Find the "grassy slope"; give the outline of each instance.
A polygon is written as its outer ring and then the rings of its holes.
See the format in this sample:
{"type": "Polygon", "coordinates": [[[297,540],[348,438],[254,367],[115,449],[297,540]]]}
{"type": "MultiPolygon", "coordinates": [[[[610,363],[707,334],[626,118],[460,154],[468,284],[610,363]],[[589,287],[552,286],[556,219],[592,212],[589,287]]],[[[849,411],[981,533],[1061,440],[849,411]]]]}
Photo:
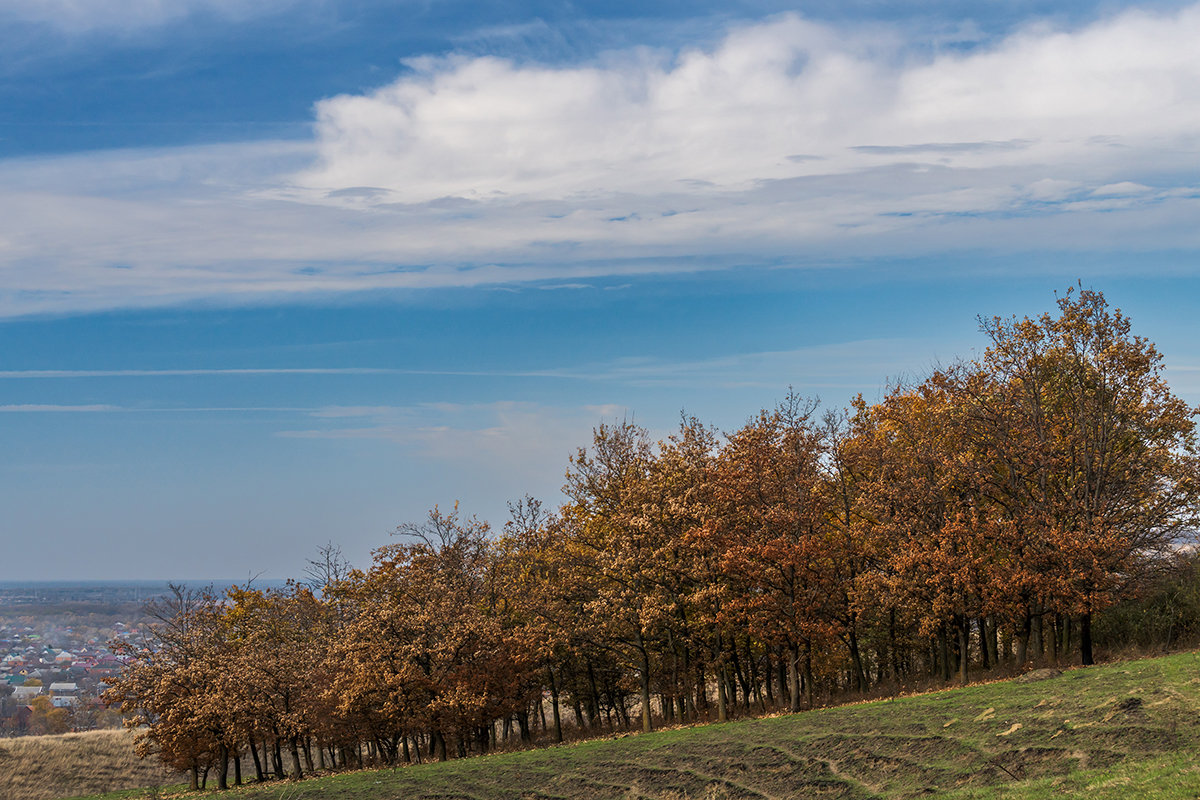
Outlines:
{"type": "Polygon", "coordinates": [[[235,793],[238,798],[389,800],[420,798],[487,800],[504,798],[677,799],[936,797],[959,800],[990,798],[1049,798],[1085,794],[1094,800],[1131,797],[1200,798],[1200,655],[1190,654],[1076,670],[1038,682],[1004,682],[776,718],[735,722],[410,768],[345,774],[301,783],[246,787],[235,793]]]}
{"type": "Polygon", "coordinates": [[[151,760],[140,760],[133,754],[132,734],[119,730],[107,730],[82,733],[0,739],[0,797],[4,800],[48,800],[74,794],[102,791],[123,787],[137,787],[177,781],[176,777],[151,760]]]}

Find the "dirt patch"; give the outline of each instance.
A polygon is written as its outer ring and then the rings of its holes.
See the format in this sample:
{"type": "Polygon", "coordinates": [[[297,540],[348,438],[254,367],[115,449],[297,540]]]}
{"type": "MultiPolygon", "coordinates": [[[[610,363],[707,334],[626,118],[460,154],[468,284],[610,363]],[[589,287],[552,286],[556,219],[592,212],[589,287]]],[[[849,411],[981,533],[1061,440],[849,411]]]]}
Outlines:
{"type": "Polygon", "coordinates": [[[1119,713],[1132,714],[1141,714],[1144,706],[1144,701],[1139,697],[1129,697],[1117,703],[1114,710],[1119,713]]]}
{"type": "Polygon", "coordinates": [[[604,778],[609,781],[626,785],[636,792],[658,794],[673,792],[688,796],[701,794],[709,781],[691,772],[669,767],[651,767],[626,763],[605,765],[604,778]]]}
{"type": "Polygon", "coordinates": [[[880,756],[889,756],[913,762],[926,763],[942,760],[952,761],[974,752],[952,737],[923,735],[913,737],[903,736],[848,736],[832,735],[818,738],[806,743],[792,745],[797,751],[818,753],[824,758],[844,759],[864,752],[880,756]]]}
{"type": "Polygon", "coordinates": [[[1120,752],[1158,752],[1178,749],[1181,743],[1180,736],[1169,731],[1135,725],[1123,725],[1116,729],[1108,728],[1093,731],[1088,728],[1086,738],[1093,744],[1107,746],[1103,749],[1110,749],[1120,752]]]}
{"type": "Polygon", "coordinates": [[[795,784],[790,797],[805,798],[815,797],[824,798],[864,798],[872,796],[864,790],[846,783],[834,780],[811,780],[795,784]]]}
{"type": "Polygon", "coordinates": [[[1124,760],[1125,755],[1108,750],[1100,749],[1090,749],[1085,751],[1087,758],[1087,764],[1088,768],[1107,768],[1116,764],[1124,760]]]}
{"type": "Polygon", "coordinates": [[[950,774],[946,769],[927,766],[905,759],[864,752],[859,755],[849,757],[839,762],[839,770],[868,786],[914,783],[939,785],[945,781],[950,774]]]}
{"type": "Polygon", "coordinates": [[[994,764],[1004,767],[1007,772],[1022,780],[1052,776],[1064,775],[1078,768],[1079,762],[1070,752],[1057,748],[1030,747],[1007,751],[993,756],[991,760],[994,764]]]}
{"type": "Polygon", "coordinates": [[[1063,671],[1052,668],[1043,668],[1030,671],[1016,678],[1015,681],[1019,683],[1029,683],[1048,679],[1061,675],[1063,671]]]}

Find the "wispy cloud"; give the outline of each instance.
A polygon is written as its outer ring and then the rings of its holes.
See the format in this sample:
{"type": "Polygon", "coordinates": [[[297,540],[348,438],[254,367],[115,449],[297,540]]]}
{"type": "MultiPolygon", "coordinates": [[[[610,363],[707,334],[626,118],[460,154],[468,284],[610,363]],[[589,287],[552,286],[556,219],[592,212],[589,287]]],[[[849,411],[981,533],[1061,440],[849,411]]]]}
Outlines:
{"type": "Polygon", "coordinates": [[[138,377],[246,376],[313,375],[362,375],[402,373],[406,371],[383,368],[231,368],[227,369],[157,369],[61,370],[10,370],[0,371],[0,380],[41,379],[70,379],[138,377]]]}
{"type": "Polygon", "coordinates": [[[0,413],[104,413],[123,410],[118,406],[99,404],[67,405],[55,404],[9,404],[0,406],[0,413]]]}
{"type": "MultiPolygon", "coordinates": [[[[388,368],[295,368],[48,370],[0,370],[0,380],[52,380],[108,378],[239,377],[388,375],[393,376],[454,376],[515,379],[553,379],[648,386],[698,386],[721,387],[752,386],[777,387],[802,380],[812,386],[842,388],[861,385],[865,375],[869,381],[922,370],[937,354],[942,341],[895,338],[850,341],[775,351],[740,352],[706,359],[678,361],[646,356],[631,356],[601,362],[527,369],[455,370],[388,368]]],[[[317,410],[315,415],[331,418],[363,417],[396,412],[393,406],[329,406],[317,410]]]]}
{"type": "Polygon", "coordinates": [[[249,413],[316,413],[320,409],[297,407],[278,407],[256,406],[219,407],[213,406],[205,407],[189,406],[167,407],[127,406],[107,404],[83,404],[79,405],[61,404],[9,404],[0,406],[0,413],[101,413],[146,414],[167,413],[176,414],[199,413],[232,413],[236,414],[249,413]]]}
{"type": "Polygon", "coordinates": [[[523,472],[557,473],[573,448],[588,441],[591,430],[601,420],[618,418],[628,412],[624,407],[612,405],[571,407],[565,408],[524,401],[499,401],[479,404],[425,404],[407,407],[327,409],[312,414],[326,423],[320,427],[288,430],[275,434],[283,438],[308,439],[384,441],[411,448],[425,458],[462,464],[464,469],[510,475],[523,472]]]}
{"type": "Polygon", "coordinates": [[[626,358],[581,369],[549,371],[548,375],[642,386],[663,386],[694,388],[746,388],[780,389],[790,384],[807,393],[817,393],[827,389],[842,390],[923,375],[936,365],[939,357],[952,358],[954,354],[945,352],[946,342],[896,338],[845,342],[785,350],[738,353],[697,360],[671,361],[655,358],[626,358]]]}
{"type": "Polygon", "coordinates": [[[180,21],[197,14],[210,14],[235,23],[255,17],[268,15],[298,4],[301,0],[181,0],[122,0],[118,3],[101,0],[0,0],[0,19],[40,24],[70,33],[81,33],[95,31],[134,31],[180,21]]]}
{"type": "Polygon", "coordinates": [[[595,279],[759,265],[801,266],[934,253],[1186,249],[1200,248],[1200,142],[1200,5],[1168,13],[1127,11],[1080,28],[1032,27],[972,49],[939,49],[901,29],[855,33],[792,16],[731,28],[717,44],[665,51],[628,49],[583,65],[549,65],[467,55],[412,60],[404,77],[371,93],[331,97],[318,104],[315,139],[0,162],[0,316],[176,303],[215,297],[231,304],[369,291],[531,285],[581,288],[595,279]]]}

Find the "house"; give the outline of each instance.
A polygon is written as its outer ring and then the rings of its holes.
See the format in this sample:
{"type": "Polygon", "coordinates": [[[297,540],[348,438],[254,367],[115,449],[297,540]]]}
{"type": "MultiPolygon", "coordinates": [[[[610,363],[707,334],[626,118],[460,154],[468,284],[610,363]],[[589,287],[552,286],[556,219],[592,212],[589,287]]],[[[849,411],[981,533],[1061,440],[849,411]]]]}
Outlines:
{"type": "Polygon", "coordinates": [[[73,682],[55,682],[50,684],[49,690],[52,695],[74,695],[78,694],[78,685],[73,682]]]}
{"type": "Polygon", "coordinates": [[[44,691],[44,686],[26,686],[14,686],[12,697],[17,703],[27,703],[44,691]]]}

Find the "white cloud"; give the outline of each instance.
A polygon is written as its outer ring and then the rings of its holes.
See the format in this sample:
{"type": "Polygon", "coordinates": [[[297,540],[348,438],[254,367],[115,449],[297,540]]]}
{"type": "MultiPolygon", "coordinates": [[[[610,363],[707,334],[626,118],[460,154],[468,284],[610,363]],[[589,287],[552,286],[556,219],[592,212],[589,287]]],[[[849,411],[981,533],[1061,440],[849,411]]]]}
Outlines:
{"type": "Polygon", "coordinates": [[[1129,181],[1124,181],[1116,183],[1103,185],[1097,188],[1092,191],[1092,195],[1104,197],[1143,195],[1154,191],[1151,187],[1129,181]]]}
{"type": "Polygon", "coordinates": [[[678,54],[627,53],[595,66],[561,68],[519,64],[492,58],[421,59],[409,62],[415,73],[368,95],[339,96],[317,104],[320,166],[300,174],[298,183],[323,192],[356,185],[382,188],[391,202],[422,203],[449,196],[486,201],[522,197],[587,199],[614,192],[707,194],[753,189],[764,181],[843,173],[898,161],[918,160],[961,168],[1050,166],[1069,156],[1072,167],[1111,164],[1113,142],[1152,151],[1168,141],[1193,140],[1200,120],[1200,9],[1194,7],[1171,16],[1129,12],[1079,31],[1028,30],[985,49],[919,61],[898,42],[853,38],[793,16],[735,30],[713,51],[693,50],[678,54]]]}
{"type": "Polygon", "coordinates": [[[416,60],[404,77],[370,94],[330,98],[318,104],[315,140],[96,154],[0,162],[0,315],[167,304],[212,297],[227,303],[343,292],[532,284],[581,287],[592,279],[763,264],[796,266],[845,260],[976,252],[1194,249],[1200,246],[1200,47],[1200,5],[1165,15],[1130,11],[1077,30],[1031,28],[984,47],[933,54],[896,34],[853,34],[790,16],[734,29],[713,49],[617,52],[589,65],[549,66],[467,56],[416,60]]]}

